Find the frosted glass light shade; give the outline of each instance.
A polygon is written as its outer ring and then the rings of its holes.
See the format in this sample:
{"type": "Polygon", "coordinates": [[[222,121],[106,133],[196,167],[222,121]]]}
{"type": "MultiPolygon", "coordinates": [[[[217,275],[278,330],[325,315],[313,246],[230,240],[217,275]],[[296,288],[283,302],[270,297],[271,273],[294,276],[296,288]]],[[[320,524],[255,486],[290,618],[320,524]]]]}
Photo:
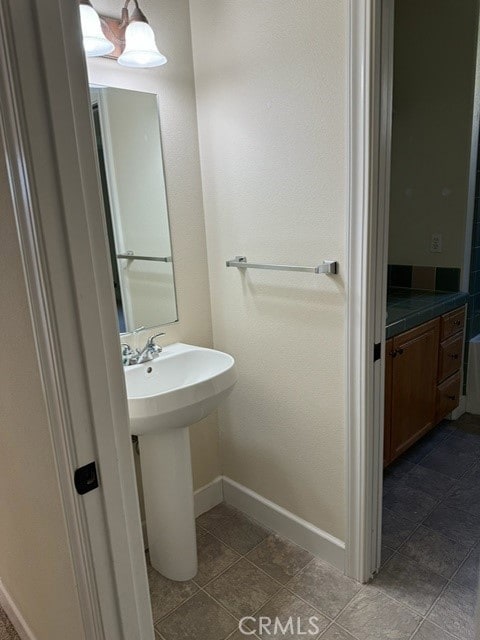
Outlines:
{"type": "Polygon", "coordinates": [[[111,53],[115,47],[105,36],[102,30],[99,16],[93,7],[87,4],[80,4],[81,25],[83,38],[83,44],[85,52],[88,57],[102,56],[111,53]]]}
{"type": "Polygon", "coordinates": [[[132,21],[127,27],[125,35],[125,49],[118,59],[118,63],[124,66],[140,68],[161,66],[167,62],[166,57],[160,53],[156,45],[154,32],[147,22],[139,21],[132,21]]]}

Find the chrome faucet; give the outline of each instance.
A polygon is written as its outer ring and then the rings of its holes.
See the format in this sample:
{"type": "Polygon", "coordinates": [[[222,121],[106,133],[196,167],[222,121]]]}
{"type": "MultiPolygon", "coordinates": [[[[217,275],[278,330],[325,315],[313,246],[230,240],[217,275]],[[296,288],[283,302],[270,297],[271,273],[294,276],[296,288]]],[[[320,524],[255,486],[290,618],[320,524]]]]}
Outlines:
{"type": "Polygon", "coordinates": [[[122,351],[122,361],[124,366],[139,364],[155,359],[162,351],[162,347],[154,342],[156,338],[166,335],[164,332],[162,332],[149,337],[143,349],[132,349],[128,343],[121,343],[122,351]]]}

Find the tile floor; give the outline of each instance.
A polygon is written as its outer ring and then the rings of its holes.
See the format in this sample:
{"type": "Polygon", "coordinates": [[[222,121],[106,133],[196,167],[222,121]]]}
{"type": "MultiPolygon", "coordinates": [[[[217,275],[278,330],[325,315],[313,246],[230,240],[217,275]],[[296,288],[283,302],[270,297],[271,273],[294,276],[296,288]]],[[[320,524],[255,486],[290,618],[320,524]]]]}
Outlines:
{"type": "Polygon", "coordinates": [[[0,608],[0,640],[20,640],[20,637],[19,637],[10,621],[1,607],[0,608]]]}
{"type": "Polygon", "coordinates": [[[345,640],[474,640],[473,619],[480,551],[480,419],[469,415],[454,423],[444,422],[387,470],[384,485],[384,544],[381,572],[370,584],[362,586],[294,544],[273,534],[223,503],[197,519],[199,571],[194,580],[181,584],[168,581],[149,567],[155,629],[159,640],[217,640],[268,637],[251,626],[259,635],[244,635],[238,631],[238,620],[244,616],[279,618],[285,623],[288,615],[303,620],[302,632],[307,629],[310,616],[317,616],[318,634],[306,636],[295,632],[284,635],[267,635],[271,638],[345,640]]]}
{"type": "MultiPolygon", "coordinates": [[[[480,555],[480,418],[467,415],[455,423],[444,422],[386,470],[384,482],[384,523],[382,569],[369,585],[360,585],[289,541],[273,534],[223,503],[197,519],[199,570],[195,579],[184,583],[171,582],[148,566],[153,616],[158,640],[241,640],[245,638],[348,640],[474,640],[473,619],[480,555]],[[284,635],[243,635],[238,629],[239,618],[251,616],[279,617],[284,625],[288,616],[301,619],[303,632],[308,628],[309,618],[315,615],[319,633],[307,635],[295,632],[284,635]]],[[[20,640],[9,622],[0,608],[0,640],[20,640]]]]}

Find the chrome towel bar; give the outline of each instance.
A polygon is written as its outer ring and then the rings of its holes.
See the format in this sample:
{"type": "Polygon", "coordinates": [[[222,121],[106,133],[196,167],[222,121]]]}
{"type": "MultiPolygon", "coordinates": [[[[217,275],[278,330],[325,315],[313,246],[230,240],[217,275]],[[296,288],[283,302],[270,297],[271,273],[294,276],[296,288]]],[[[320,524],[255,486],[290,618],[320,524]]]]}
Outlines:
{"type": "Polygon", "coordinates": [[[117,259],[121,259],[136,260],[146,261],[165,262],[165,263],[172,262],[172,257],[164,257],[146,256],[136,255],[134,252],[128,251],[127,252],[116,255],[117,259]]]}
{"type": "Polygon", "coordinates": [[[235,267],[241,269],[248,269],[246,268],[273,270],[307,272],[318,274],[336,274],[338,271],[338,263],[335,261],[331,261],[325,260],[320,266],[313,267],[286,265],[270,264],[250,263],[245,256],[236,256],[233,260],[229,260],[225,263],[227,267],[235,267]]]}

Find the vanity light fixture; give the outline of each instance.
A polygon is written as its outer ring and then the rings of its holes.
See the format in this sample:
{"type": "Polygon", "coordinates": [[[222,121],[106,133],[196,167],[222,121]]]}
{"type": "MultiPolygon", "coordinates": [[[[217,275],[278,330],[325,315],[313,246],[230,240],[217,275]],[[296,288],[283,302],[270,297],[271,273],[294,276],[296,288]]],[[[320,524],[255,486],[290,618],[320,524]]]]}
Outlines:
{"type": "Polygon", "coordinates": [[[88,57],[102,56],[107,55],[113,52],[115,48],[114,44],[109,40],[105,36],[102,29],[100,17],[89,0],[80,0],[80,10],[81,24],[83,39],[83,44],[85,52],[88,57]]]}
{"type": "Polygon", "coordinates": [[[138,0],[133,0],[135,7],[130,18],[128,20],[128,5],[131,0],[126,0],[123,11],[126,15],[128,25],[125,32],[125,47],[123,52],[118,59],[118,63],[124,66],[137,68],[154,67],[161,66],[167,62],[166,57],[160,53],[157,47],[153,30],[150,26],[146,17],[139,7],[138,0]]]}
{"type": "MultiPolygon", "coordinates": [[[[155,40],[155,35],[145,15],[141,10],[137,0],[126,0],[122,10],[121,19],[98,15],[89,0],[79,0],[82,19],[82,31],[84,39],[84,45],[87,56],[103,56],[116,59],[120,65],[135,68],[148,68],[160,66],[167,62],[167,58],[159,52],[155,40]],[[98,18],[98,23],[94,23],[100,28],[100,36],[103,41],[109,44],[108,50],[100,50],[99,46],[95,49],[91,43],[91,37],[93,17],[98,18]],[[130,16],[128,7],[131,1],[136,5],[130,16]]],[[[98,30],[95,30],[95,38],[99,37],[98,30]]]]}

